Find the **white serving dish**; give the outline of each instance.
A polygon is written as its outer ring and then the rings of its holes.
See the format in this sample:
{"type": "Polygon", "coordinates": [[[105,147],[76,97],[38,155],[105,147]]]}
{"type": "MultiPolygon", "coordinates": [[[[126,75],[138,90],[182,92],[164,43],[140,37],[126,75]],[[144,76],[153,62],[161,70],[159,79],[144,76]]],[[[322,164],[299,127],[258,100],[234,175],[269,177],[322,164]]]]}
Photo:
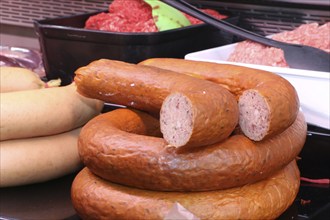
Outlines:
{"type": "Polygon", "coordinates": [[[306,121],[310,124],[318,126],[323,128],[330,129],[330,73],[327,72],[311,71],[279,67],[275,67],[260,65],[250,64],[231,62],[227,61],[230,54],[234,51],[236,44],[228,45],[190,53],[185,56],[185,59],[190,60],[196,60],[231,64],[250,67],[253,68],[260,69],[276,73],[287,79],[296,89],[301,103],[301,108],[305,115],[306,121]]]}

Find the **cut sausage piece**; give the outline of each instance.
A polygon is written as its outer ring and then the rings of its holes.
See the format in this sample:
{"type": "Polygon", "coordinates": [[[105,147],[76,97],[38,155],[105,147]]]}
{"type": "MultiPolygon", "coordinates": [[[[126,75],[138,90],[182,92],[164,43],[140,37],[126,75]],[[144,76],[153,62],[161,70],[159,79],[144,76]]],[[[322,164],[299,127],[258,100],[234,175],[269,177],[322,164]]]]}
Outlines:
{"type": "Polygon", "coordinates": [[[182,73],[207,80],[217,83],[228,89],[232,93],[236,96],[239,103],[239,109],[240,115],[239,124],[244,134],[254,141],[259,141],[282,132],[293,123],[297,116],[300,104],[297,93],[293,86],[287,80],[280,76],[266,71],[239,66],[201,61],[196,61],[171,58],[153,58],[140,62],[139,65],[148,66],[153,66],[182,73]]]}
{"type": "Polygon", "coordinates": [[[268,132],[269,128],[270,114],[269,115],[270,109],[266,99],[257,92],[259,91],[251,90],[247,90],[239,97],[239,110],[240,108],[239,124],[244,134],[254,140],[258,141],[263,139],[265,134],[268,132]]]}
{"type": "Polygon", "coordinates": [[[193,126],[194,122],[193,118],[194,114],[192,107],[193,107],[191,101],[185,96],[176,92],[175,94],[172,94],[166,98],[162,106],[160,114],[160,125],[161,131],[165,140],[172,146],[178,147],[179,146],[183,146],[187,144],[193,132],[193,126]]]}
{"type": "Polygon", "coordinates": [[[275,219],[283,213],[293,202],[298,192],[300,183],[299,178],[299,171],[295,161],[292,161],[289,165],[277,172],[267,179],[240,187],[223,190],[203,192],[162,192],[142,190],[127,187],[115,184],[98,177],[91,172],[88,168],[84,168],[76,177],[73,182],[71,190],[71,196],[74,207],[81,218],[86,219],[114,219],[118,220],[125,219],[139,219],[143,220],[147,219],[162,220],[166,217],[174,204],[178,203],[198,218],[203,219],[275,219]]]}
{"type": "Polygon", "coordinates": [[[239,186],[266,178],[293,160],[301,151],[306,139],[307,126],[302,113],[298,115],[297,119],[288,129],[274,137],[256,143],[243,135],[235,135],[231,136],[223,142],[199,148],[192,149],[169,147],[167,143],[163,138],[155,137],[149,131],[159,131],[159,121],[148,114],[127,109],[118,109],[98,116],[89,121],[83,128],[79,137],[78,144],[79,153],[84,164],[96,175],[113,182],[134,187],[153,190],[170,191],[201,191],[222,189],[239,186]]]}
{"type": "Polygon", "coordinates": [[[137,109],[150,112],[158,115],[166,97],[173,93],[177,93],[183,95],[178,102],[182,101],[186,103],[180,103],[180,110],[177,109],[177,104],[173,105],[172,101],[166,102],[163,108],[162,121],[164,135],[169,144],[178,147],[199,147],[219,142],[225,140],[232,132],[235,128],[238,122],[238,109],[237,100],[229,91],[215,83],[170,71],[154,67],[140,66],[123,62],[103,59],[92,62],[87,66],[79,68],[76,72],[75,81],[79,92],[85,96],[102,100],[106,102],[128,106],[137,109]],[[183,106],[191,109],[186,121],[179,117],[173,118],[174,114],[180,113],[183,106]],[[177,140],[176,135],[179,135],[180,140],[177,140]],[[190,112],[193,118],[189,119],[190,112]]]}
{"type": "Polygon", "coordinates": [[[232,131],[225,126],[233,123],[227,120],[236,120],[231,117],[227,117],[229,112],[231,112],[231,105],[228,105],[228,102],[224,100],[219,100],[217,94],[210,94],[205,90],[201,92],[197,91],[192,93],[187,93],[185,94],[176,92],[169,95],[163,102],[160,113],[160,127],[164,138],[169,145],[177,147],[186,146],[201,147],[203,142],[203,146],[213,144],[224,140],[229,136],[232,131]]]}

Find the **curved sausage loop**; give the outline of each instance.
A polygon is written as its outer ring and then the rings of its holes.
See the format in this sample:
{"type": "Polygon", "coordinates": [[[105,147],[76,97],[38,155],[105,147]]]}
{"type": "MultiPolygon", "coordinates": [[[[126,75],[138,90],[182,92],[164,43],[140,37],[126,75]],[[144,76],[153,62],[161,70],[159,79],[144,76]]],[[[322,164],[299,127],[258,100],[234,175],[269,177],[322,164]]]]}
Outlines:
{"type": "Polygon", "coordinates": [[[252,183],[268,177],[292,161],[298,155],[304,144],[306,136],[307,127],[302,112],[298,115],[297,119],[288,129],[274,137],[256,143],[243,135],[234,135],[222,142],[200,148],[189,149],[169,147],[163,138],[160,138],[159,121],[148,114],[127,109],[118,109],[98,116],[89,121],[82,129],[78,142],[78,148],[82,161],[92,172],[101,177],[112,182],[125,185],[144,189],[166,191],[197,191],[216,190],[241,186],[248,183],[252,183]]]}
{"type": "Polygon", "coordinates": [[[88,168],[83,169],[76,177],[73,182],[71,194],[72,202],[80,217],[84,219],[156,219],[163,220],[175,203],[179,203],[197,217],[201,219],[275,219],[283,213],[292,203],[296,197],[299,189],[299,171],[295,161],[293,161],[287,166],[267,179],[241,187],[223,190],[204,192],[162,192],[142,190],[127,187],[115,184],[98,177],[91,172],[88,168]]]}

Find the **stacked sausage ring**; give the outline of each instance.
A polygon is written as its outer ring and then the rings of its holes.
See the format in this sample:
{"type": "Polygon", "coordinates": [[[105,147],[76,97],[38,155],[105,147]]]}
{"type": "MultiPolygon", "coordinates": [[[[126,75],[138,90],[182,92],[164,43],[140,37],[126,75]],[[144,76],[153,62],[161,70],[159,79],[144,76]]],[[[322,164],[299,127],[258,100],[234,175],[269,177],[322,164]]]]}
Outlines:
{"type": "Polygon", "coordinates": [[[130,107],[105,113],[92,119],[82,128],[78,142],[79,154],[86,168],[77,175],[72,186],[72,201],[79,215],[84,218],[129,219],[164,219],[174,203],[178,202],[199,218],[203,219],[266,218],[275,218],[285,211],[293,201],[299,189],[299,171],[294,160],[304,145],[307,127],[303,114],[299,112],[299,101],[296,91],[289,82],[277,75],[263,71],[228,65],[178,59],[149,59],[137,65],[111,60],[101,59],[77,70],[75,80],[78,92],[85,96],[130,107]]]}

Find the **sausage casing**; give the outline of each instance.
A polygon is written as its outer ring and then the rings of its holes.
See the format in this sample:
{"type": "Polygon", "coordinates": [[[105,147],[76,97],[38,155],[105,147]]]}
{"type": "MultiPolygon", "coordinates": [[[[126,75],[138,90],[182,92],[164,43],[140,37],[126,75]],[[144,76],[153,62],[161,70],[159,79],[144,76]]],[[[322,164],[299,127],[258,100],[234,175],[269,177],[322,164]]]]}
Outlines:
{"type": "Polygon", "coordinates": [[[294,160],[288,165],[277,172],[267,179],[240,187],[222,190],[203,192],[161,192],[136,189],[115,184],[98,177],[91,172],[86,168],[77,175],[72,185],[71,196],[73,204],[79,215],[84,219],[114,219],[118,220],[125,219],[139,219],[143,220],[148,219],[165,219],[174,204],[177,202],[198,218],[203,219],[275,219],[287,209],[293,202],[298,192],[300,183],[299,176],[299,171],[294,160]]]}
{"type": "Polygon", "coordinates": [[[302,113],[298,115],[297,119],[288,129],[274,137],[257,143],[242,135],[234,135],[222,142],[201,148],[185,149],[169,147],[163,138],[159,138],[159,124],[158,120],[145,113],[124,109],[118,109],[98,116],[89,121],[83,128],[80,134],[78,142],[78,150],[84,164],[94,173],[110,181],[121,184],[145,189],[167,191],[201,191],[222,189],[240,186],[266,178],[290,162],[298,155],[304,144],[306,138],[307,126],[302,113]],[[156,135],[148,132],[156,131],[156,135]]]}

